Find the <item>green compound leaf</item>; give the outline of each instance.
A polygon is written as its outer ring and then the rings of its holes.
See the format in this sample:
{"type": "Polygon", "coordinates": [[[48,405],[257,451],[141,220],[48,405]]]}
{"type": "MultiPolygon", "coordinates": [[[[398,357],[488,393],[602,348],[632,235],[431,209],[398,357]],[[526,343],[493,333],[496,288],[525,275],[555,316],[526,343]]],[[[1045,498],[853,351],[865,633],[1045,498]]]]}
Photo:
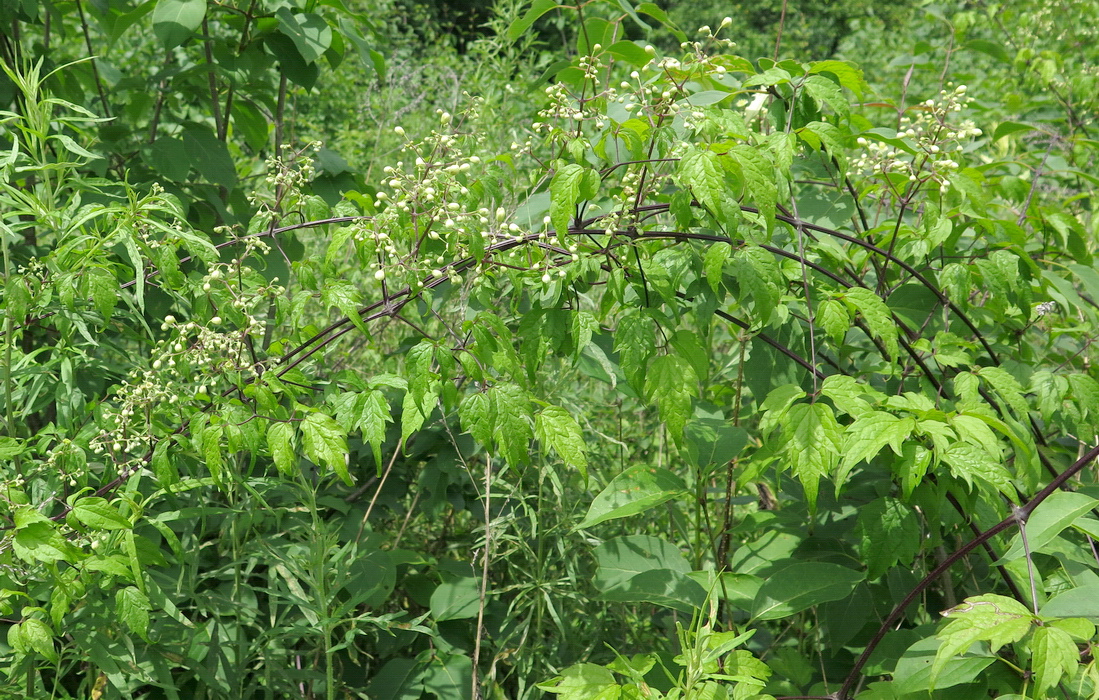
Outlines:
{"type": "Polygon", "coordinates": [[[300,423],[303,436],[303,445],[307,457],[317,465],[326,465],[332,470],[349,486],[354,484],[348,472],[347,457],[347,449],[345,433],[333,418],[321,412],[312,412],[300,423]]]}
{"type": "Polygon", "coordinates": [[[581,430],[575,419],[565,409],[554,406],[548,406],[535,417],[535,433],[541,443],[551,446],[565,464],[579,470],[586,483],[588,477],[587,468],[586,447],[581,430]]]}
{"type": "Polygon", "coordinates": [[[531,422],[530,400],[527,392],[517,385],[508,383],[498,385],[489,390],[493,406],[493,436],[502,455],[509,466],[515,468],[528,461],[530,449],[530,441],[533,436],[531,422]]]}
{"type": "Polygon", "coordinates": [[[844,291],[843,298],[861,314],[870,332],[882,342],[891,358],[896,358],[898,351],[898,340],[897,327],[893,321],[889,308],[879,296],[869,289],[862,287],[852,287],[844,291]]]}
{"type": "Polygon", "coordinates": [[[845,429],[844,436],[844,457],[836,482],[841,483],[854,466],[864,460],[868,461],[874,457],[888,444],[897,455],[902,454],[903,444],[915,429],[917,423],[911,418],[901,418],[889,413],[878,411],[872,411],[862,414],[845,429]]]}
{"type": "Polygon", "coordinates": [[[573,529],[588,528],[608,520],[631,516],[645,511],[686,494],[686,485],[680,477],[666,469],[644,466],[636,466],[628,469],[614,478],[593,501],[583,521],[573,529]]]}
{"type": "MultiPolygon", "coordinates": [[[[939,453],[940,459],[949,465],[953,474],[972,485],[974,478],[984,481],[1009,497],[1014,495],[1010,474],[1002,463],[983,449],[967,443],[954,443],[947,449],[939,453]]],[[[923,421],[920,426],[925,428],[930,421],[923,421]]]]}
{"type": "Polygon", "coordinates": [[[992,387],[996,392],[1012,409],[1020,420],[1026,420],[1029,414],[1028,404],[1023,396],[1023,389],[1016,379],[1004,369],[996,366],[988,366],[979,368],[976,373],[992,387]]]}
{"type": "Polygon", "coordinates": [[[151,607],[148,597],[135,587],[129,586],[116,591],[116,613],[118,617],[131,631],[147,641],[151,607]]]}

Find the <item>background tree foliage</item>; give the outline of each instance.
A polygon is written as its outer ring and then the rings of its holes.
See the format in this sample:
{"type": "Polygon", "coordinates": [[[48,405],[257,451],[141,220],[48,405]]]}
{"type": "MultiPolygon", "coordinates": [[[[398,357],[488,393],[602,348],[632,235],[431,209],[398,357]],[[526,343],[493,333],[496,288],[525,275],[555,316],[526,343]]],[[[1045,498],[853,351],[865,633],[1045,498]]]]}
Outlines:
{"type": "Polygon", "coordinates": [[[1099,297],[1097,273],[1095,2],[888,6],[862,2],[787,7],[776,61],[779,5],[758,4],[725,20],[683,3],[552,2],[453,3],[232,0],[19,1],[0,8],[0,241],[3,257],[0,603],[2,697],[291,698],[734,698],[1096,697],[1099,384],[1092,369],[1099,297]]]}

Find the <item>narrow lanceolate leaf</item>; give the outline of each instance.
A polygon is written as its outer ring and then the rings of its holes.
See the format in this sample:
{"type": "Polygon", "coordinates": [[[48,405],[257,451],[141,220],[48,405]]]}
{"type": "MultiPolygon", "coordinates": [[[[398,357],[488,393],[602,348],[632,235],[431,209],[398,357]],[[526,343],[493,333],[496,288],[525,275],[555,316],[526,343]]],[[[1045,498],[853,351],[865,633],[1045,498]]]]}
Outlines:
{"type": "Polygon", "coordinates": [[[820,478],[829,474],[834,468],[841,453],[842,429],[837,423],[831,408],[822,401],[811,404],[801,403],[792,406],[783,418],[784,433],[787,437],[786,455],[794,473],[802,483],[810,509],[815,508],[820,478]]]}
{"type": "Polygon", "coordinates": [[[526,392],[517,385],[508,383],[495,386],[489,391],[493,405],[494,420],[493,433],[498,449],[509,466],[517,467],[528,460],[532,436],[530,401],[526,392]]]}
{"type": "Polygon", "coordinates": [[[575,164],[569,164],[560,168],[551,180],[550,187],[551,204],[550,209],[551,222],[559,236],[567,235],[569,225],[575,213],[575,208],[578,203],[594,197],[599,187],[599,174],[590,168],[575,164]]]}
{"type": "Polygon", "coordinates": [[[879,296],[869,289],[862,287],[851,287],[844,292],[844,297],[862,316],[871,333],[882,342],[890,358],[896,358],[898,351],[897,327],[893,321],[889,308],[879,296]]]}
{"type": "Polygon", "coordinates": [[[535,430],[538,440],[545,445],[551,446],[564,463],[579,470],[586,483],[588,462],[587,462],[583,437],[580,427],[570,413],[564,409],[556,406],[548,406],[537,415],[535,421],[535,430]]]}
{"type": "Polygon", "coordinates": [[[346,439],[344,432],[332,417],[318,412],[312,412],[300,424],[303,437],[303,445],[307,457],[317,465],[326,465],[331,469],[348,485],[354,484],[348,472],[346,439]]]}
{"type": "Polygon", "coordinates": [[[653,359],[649,366],[645,382],[645,393],[649,400],[657,404],[661,417],[667,425],[670,436],[677,443],[682,440],[685,423],[691,412],[691,398],[697,391],[697,377],[691,364],[677,355],[663,355],[653,359]]]}
{"type": "Polygon", "coordinates": [[[677,168],[677,175],[681,185],[690,190],[699,202],[720,218],[723,207],[724,194],[724,173],[716,153],[708,150],[691,149],[680,161],[677,168]]]}
{"type": "Polygon", "coordinates": [[[293,424],[280,422],[273,422],[269,427],[267,433],[268,447],[275,464],[280,473],[292,476],[295,472],[297,464],[297,456],[292,443],[294,432],[293,424]]]}
{"type": "Polygon", "coordinates": [[[131,631],[148,641],[148,631],[150,619],[150,603],[147,597],[135,587],[130,586],[119,590],[116,594],[116,613],[118,617],[131,631]]]}

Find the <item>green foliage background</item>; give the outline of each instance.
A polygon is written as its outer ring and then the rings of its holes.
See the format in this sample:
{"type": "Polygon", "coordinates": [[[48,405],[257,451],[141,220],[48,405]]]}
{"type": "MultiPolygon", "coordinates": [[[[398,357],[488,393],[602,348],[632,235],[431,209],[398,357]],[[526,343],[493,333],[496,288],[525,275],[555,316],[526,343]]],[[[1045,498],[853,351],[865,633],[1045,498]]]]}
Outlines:
{"type": "Polygon", "coordinates": [[[600,698],[1097,698],[1099,385],[1093,371],[1099,286],[1097,272],[1095,2],[757,4],[505,1],[494,4],[319,0],[19,0],[0,7],[0,236],[4,263],[0,460],[0,696],[15,698],[600,698]]]}

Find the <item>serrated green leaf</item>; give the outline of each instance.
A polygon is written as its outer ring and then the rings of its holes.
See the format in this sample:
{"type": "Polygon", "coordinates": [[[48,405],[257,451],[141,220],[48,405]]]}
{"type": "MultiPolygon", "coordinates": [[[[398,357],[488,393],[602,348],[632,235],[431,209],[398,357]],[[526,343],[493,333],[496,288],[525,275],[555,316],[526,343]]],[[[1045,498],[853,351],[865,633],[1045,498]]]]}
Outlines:
{"type": "Polygon", "coordinates": [[[382,391],[374,390],[364,394],[360,407],[360,413],[356,422],[356,427],[361,431],[363,440],[371,446],[375,458],[377,469],[382,470],[381,447],[385,440],[387,431],[387,423],[392,422],[389,406],[382,391]]]}
{"type": "Polygon", "coordinates": [[[321,290],[321,302],[327,307],[335,306],[364,333],[369,333],[358,311],[361,306],[362,297],[357,287],[347,280],[341,279],[327,280],[321,290]]]}
{"type": "Polygon", "coordinates": [[[486,392],[475,392],[466,396],[459,405],[459,415],[463,430],[471,435],[479,443],[486,448],[490,446],[495,424],[494,407],[491,399],[486,392]]]}
{"type": "Polygon", "coordinates": [[[636,388],[643,388],[644,371],[647,366],[649,357],[653,354],[656,346],[655,328],[652,320],[636,313],[629,313],[621,318],[614,333],[614,348],[619,354],[621,367],[628,381],[636,388]]]}
{"type": "Polygon", "coordinates": [[[803,86],[810,95],[819,102],[828,105],[838,115],[845,118],[850,115],[850,106],[839,87],[831,80],[819,75],[812,75],[806,78],[803,86]]]}
{"type": "Polygon", "coordinates": [[[837,299],[825,299],[818,304],[816,311],[815,322],[837,345],[842,344],[851,323],[846,306],[837,299]]]}
{"type": "Polygon", "coordinates": [[[54,646],[52,629],[46,622],[37,618],[27,618],[21,622],[11,626],[8,631],[8,642],[11,647],[23,653],[34,652],[54,663],[58,660],[58,655],[54,646]]]}
{"type": "Polygon", "coordinates": [[[852,287],[845,290],[843,296],[862,316],[871,333],[883,343],[890,358],[895,359],[898,353],[898,336],[897,327],[892,318],[889,308],[879,296],[869,289],[862,287],[852,287]]]}
{"type": "Polygon", "coordinates": [[[348,469],[347,458],[348,454],[345,435],[338,423],[331,416],[318,412],[311,412],[300,424],[303,440],[303,445],[306,456],[317,465],[326,465],[338,475],[348,486],[353,485],[348,469]]]}
{"type": "Polygon", "coordinates": [[[980,640],[989,643],[993,653],[1006,644],[1018,641],[1029,631],[1035,621],[1032,613],[1023,605],[1013,599],[993,594],[969,597],[961,604],[943,613],[950,621],[936,636],[941,640],[931,671],[932,684],[945,665],[955,656],[963,653],[980,640]]]}
{"type": "Polygon", "coordinates": [[[81,523],[93,529],[110,530],[130,529],[132,526],[128,518],[124,516],[110,503],[105,498],[89,496],[77,500],[73,505],[73,514],[81,523]]]}
{"type": "Polygon", "coordinates": [[[135,587],[129,586],[116,591],[116,613],[118,617],[133,633],[137,634],[143,639],[148,641],[148,632],[151,606],[147,596],[135,587]]]}
{"type": "Polygon", "coordinates": [[[703,265],[704,274],[708,284],[716,294],[722,281],[725,266],[732,254],[729,245],[718,243],[710,246],[707,250],[704,256],[703,265]]]}
{"type": "Polygon", "coordinates": [[[1004,369],[994,366],[987,366],[979,368],[976,373],[993,388],[998,395],[1010,406],[1015,413],[1017,418],[1025,421],[1029,414],[1028,406],[1023,396],[1022,388],[1016,379],[1004,369]]]}
{"type": "Polygon", "coordinates": [[[580,427],[572,416],[565,409],[555,406],[548,406],[537,415],[535,421],[535,434],[542,444],[551,446],[566,465],[578,469],[586,484],[588,477],[587,468],[586,447],[580,427]]]}
{"type": "Polygon", "coordinates": [[[717,155],[714,151],[692,148],[682,157],[677,166],[677,177],[681,186],[691,191],[696,199],[720,219],[722,215],[725,197],[724,188],[724,172],[717,155]]]}
{"type": "Polygon", "coordinates": [[[567,164],[560,168],[555,174],[550,183],[551,204],[550,209],[551,221],[557,234],[562,237],[566,236],[577,204],[593,197],[597,193],[600,179],[597,171],[577,164],[567,164]]]}
{"type": "Polygon", "coordinates": [[[875,580],[897,564],[907,565],[919,554],[921,546],[921,532],[919,520],[912,508],[893,498],[880,498],[860,508],[856,530],[859,540],[859,551],[867,568],[867,579],[875,580]]]}
{"type": "Polygon", "coordinates": [[[502,455],[509,466],[515,468],[528,461],[532,436],[530,401],[526,392],[518,385],[507,383],[492,387],[489,391],[493,405],[493,436],[502,455]]]}
{"type": "Polygon", "coordinates": [[[802,483],[810,509],[815,509],[820,478],[829,475],[835,467],[841,453],[841,438],[843,431],[836,421],[831,407],[822,402],[810,404],[804,403],[792,405],[783,417],[784,433],[787,439],[785,453],[794,473],[802,483]]]}
{"type": "Polygon", "coordinates": [[[750,199],[764,217],[768,234],[773,231],[775,219],[775,211],[778,195],[778,191],[775,182],[775,165],[766,158],[763,151],[757,147],[739,144],[730,149],[728,153],[739,164],[750,199]]]}
{"type": "Polygon", "coordinates": [[[1033,692],[1035,697],[1042,697],[1066,675],[1073,672],[1080,662],[1080,654],[1074,641],[1065,631],[1052,626],[1044,626],[1036,629],[1029,645],[1032,653],[1031,669],[1034,674],[1034,687],[1033,692]]]}
{"type": "Polygon", "coordinates": [[[577,356],[590,344],[594,333],[597,333],[600,329],[599,323],[593,314],[587,311],[581,310],[573,314],[572,332],[574,343],[574,352],[577,356]]]}
{"type": "Polygon", "coordinates": [[[292,476],[296,473],[297,457],[292,442],[295,431],[291,423],[272,422],[268,428],[267,433],[268,447],[275,465],[281,474],[292,476]]]}
{"type": "MultiPolygon", "coordinates": [[[[1002,463],[981,448],[967,443],[955,443],[939,454],[940,459],[950,465],[952,474],[963,479],[968,484],[972,484],[974,478],[984,481],[1009,497],[1015,495],[1010,475],[1002,463]]],[[[921,429],[926,428],[927,421],[921,421],[920,425],[921,429]]]]}
{"type": "Polygon", "coordinates": [[[773,254],[757,246],[746,246],[736,251],[733,257],[733,274],[742,290],[747,291],[751,296],[754,303],[754,312],[764,326],[770,319],[774,310],[781,300],[783,285],[781,275],[773,254]]]}
{"type": "Polygon", "coordinates": [[[206,467],[215,483],[222,484],[222,468],[223,464],[222,441],[224,430],[221,425],[209,425],[201,432],[202,452],[206,467]]]}
{"type": "Polygon", "coordinates": [[[698,379],[692,365],[680,356],[668,354],[656,357],[650,362],[645,381],[645,393],[648,399],[658,405],[661,417],[668,427],[669,434],[676,443],[682,442],[685,423],[691,412],[691,397],[697,393],[698,379]]]}

